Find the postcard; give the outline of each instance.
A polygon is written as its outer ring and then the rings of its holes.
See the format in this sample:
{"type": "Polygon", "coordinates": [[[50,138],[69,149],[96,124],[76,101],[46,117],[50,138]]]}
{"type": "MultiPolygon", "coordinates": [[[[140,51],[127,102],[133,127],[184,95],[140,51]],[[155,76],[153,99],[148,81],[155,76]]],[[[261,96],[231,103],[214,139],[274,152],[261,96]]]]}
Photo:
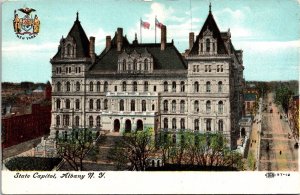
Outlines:
{"type": "Polygon", "coordinates": [[[299,0],[258,1],[226,0],[83,0],[5,0],[1,5],[1,143],[1,189],[3,194],[128,194],[186,193],[208,194],[299,193],[299,56],[300,34],[299,15],[300,11],[299,0]]]}

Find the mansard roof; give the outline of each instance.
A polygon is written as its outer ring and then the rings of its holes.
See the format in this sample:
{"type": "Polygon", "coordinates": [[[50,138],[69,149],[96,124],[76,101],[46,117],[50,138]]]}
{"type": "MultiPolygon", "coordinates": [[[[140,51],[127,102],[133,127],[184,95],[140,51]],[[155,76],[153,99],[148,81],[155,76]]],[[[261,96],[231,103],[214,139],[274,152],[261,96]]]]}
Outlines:
{"type": "Polygon", "coordinates": [[[220,54],[228,54],[228,52],[224,43],[221,33],[219,29],[211,12],[210,10],[207,18],[201,30],[198,35],[196,40],[193,45],[193,46],[189,54],[192,55],[198,54],[199,48],[199,40],[203,38],[204,31],[205,32],[208,28],[212,33],[214,38],[217,39],[217,53],[220,54]]]}
{"type": "Polygon", "coordinates": [[[187,69],[186,64],[181,55],[176,48],[173,43],[166,43],[166,48],[162,52],[161,48],[161,44],[150,43],[134,44],[127,44],[123,45],[122,51],[117,51],[117,47],[114,45],[107,51],[104,49],[102,53],[97,58],[95,63],[90,69],[90,71],[104,70],[107,71],[117,71],[118,67],[118,56],[124,52],[124,49],[127,54],[131,54],[135,51],[140,54],[144,54],[148,55],[150,54],[153,59],[154,69],[170,69],[174,70],[187,69]]]}
{"type": "MultiPolygon", "coordinates": [[[[66,39],[70,38],[71,38],[75,41],[76,45],[76,56],[77,58],[86,57],[90,57],[89,52],[89,40],[83,28],[82,27],[78,18],[78,12],[77,14],[77,18],[67,36],[66,39]]],[[[54,57],[54,59],[56,58],[60,58],[61,56],[61,47],[59,47],[58,51],[54,57]]],[[[63,43],[65,40],[65,39],[62,39],[63,43]]]]}

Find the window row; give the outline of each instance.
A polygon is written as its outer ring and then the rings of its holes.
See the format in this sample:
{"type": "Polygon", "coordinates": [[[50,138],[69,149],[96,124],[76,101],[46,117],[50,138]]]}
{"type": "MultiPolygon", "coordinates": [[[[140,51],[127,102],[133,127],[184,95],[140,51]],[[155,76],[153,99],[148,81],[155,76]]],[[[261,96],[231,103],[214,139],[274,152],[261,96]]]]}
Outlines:
{"type": "MultiPolygon", "coordinates": [[[[182,81],[180,83],[180,92],[185,92],[185,83],[186,82],[182,81]]],[[[168,92],[169,90],[169,85],[167,81],[165,81],[164,84],[164,92],[168,92]]],[[[177,85],[175,81],[173,81],[172,84],[172,92],[176,92],[176,89],[177,85]]]]}
{"type": "MultiPolygon", "coordinates": [[[[193,65],[193,72],[200,72],[200,65],[193,65]]],[[[205,65],[205,67],[204,71],[207,72],[212,72],[212,70],[211,65],[205,65]]],[[[223,72],[223,65],[217,65],[216,73],[217,72],[223,72]]]]}
{"type": "MultiPolygon", "coordinates": [[[[211,86],[212,86],[210,81],[207,81],[205,85],[205,91],[207,92],[211,92],[212,90],[211,91],[211,86]]],[[[223,92],[223,85],[222,81],[219,81],[218,84],[217,88],[218,92],[223,92]]],[[[199,86],[200,86],[198,81],[197,81],[195,82],[194,83],[194,92],[199,92],[199,88],[200,90],[199,86]]]]}
{"type": "MultiPolygon", "coordinates": [[[[67,109],[71,109],[71,103],[70,99],[66,99],[65,102],[65,108],[67,109]]],[[[57,99],[56,102],[56,107],[57,109],[61,109],[62,107],[62,103],[60,99],[57,99]]],[[[81,100],[77,99],[75,101],[75,109],[78,110],[80,109],[80,101],[81,100]]],[[[96,109],[99,110],[101,109],[101,101],[102,100],[98,99],[96,101],[96,109]]],[[[94,109],[94,101],[95,100],[91,99],[89,101],[89,108],[90,110],[94,109]]],[[[108,109],[108,100],[106,99],[104,99],[103,104],[103,109],[106,110],[108,109]]]]}
{"type": "MultiPolygon", "coordinates": [[[[60,115],[57,115],[56,118],[56,124],[57,128],[59,126],[68,126],[72,125],[70,123],[70,115],[62,115],[62,118],[61,117],[60,115]],[[62,120],[62,124],[61,121],[61,119],[62,120]]],[[[89,127],[94,127],[94,124],[96,125],[96,127],[100,127],[101,125],[101,117],[99,116],[96,117],[96,119],[95,123],[94,123],[94,119],[95,120],[93,116],[89,116],[88,120],[89,124],[88,122],[89,127]]],[[[79,116],[75,116],[73,125],[76,127],[79,127],[80,125],[80,118],[79,116]]]]}
{"type": "MultiPolygon", "coordinates": [[[[206,119],[206,131],[211,131],[212,129],[212,119],[206,119]]],[[[222,119],[221,119],[216,123],[218,123],[217,128],[216,130],[221,131],[223,131],[224,123],[222,119]]],[[[177,119],[175,118],[173,118],[171,122],[171,129],[175,129],[174,130],[178,129],[177,124],[177,119]]],[[[164,118],[163,121],[163,129],[169,129],[169,122],[168,118],[164,118]]],[[[195,119],[193,123],[194,123],[194,129],[195,131],[199,131],[200,130],[199,125],[199,119],[195,119]]],[[[180,125],[179,129],[186,129],[185,123],[185,119],[183,118],[181,119],[180,120],[180,125]]]]}
{"type": "MultiPolygon", "coordinates": [[[[141,103],[141,108],[142,112],[148,111],[147,110],[147,105],[146,100],[142,100],[141,103]]],[[[119,111],[124,111],[125,109],[125,102],[122,98],[119,103],[119,111]]],[[[131,100],[130,103],[130,111],[136,111],[136,102],[135,100],[131,100]]],[[[155,105],[153,103],[151,107],[152,111],[156,110],[155,109],[155,105]]]]}
{"type": "Polygon", "coordinates": [[[121,70],[124,71],[132,71],[130,70],[137,71],[141,71],[139,70],[148,71],[150,68],[150,64],[148,59],[146,59],[142,62],[138,62],[137,59],[134,59],[132,63],[127,61],[126,60],[125,58],[122,62],[121,70]]]}
{"type": "MultiPolygon", "coordinates": [[[[211,101],[209,99],[205,104],[206,113],[211,113],[212,107],[211,101]]],[[[221,114],[224,112],[224,106],[223,101],[219,101],[218,104],[218,113],[221,114]]],[[[164,100],[163,103],[163,110],[164,112],[168,112],[169,110],[169,102],[168,100],[164,100]]],[[[179,108],[180,113],[184,113],[185,111],[185,102],[186,101],[182,100],[180,102],[180,110],[179,108]]],[[[177,100],[172,100],[171,103],[171,112],[176,112],[176,106],[177,108],[176,101],[177,100]]],[[[195,101],[194,102],[194,112],[199,113],[199,101],[197,100],[195,101]]]]}
{"type": "MultiPolygon", "coordinates": [[[[65,67],[65,73],[68,74],[72,73],[72,67],[65,67]]],[[[56,67],[56,74],[61,74],[62,72],[62,67],[56,67]]],[[[75,73],[81,73],[81,67],[75,67],[75,73]]]]}

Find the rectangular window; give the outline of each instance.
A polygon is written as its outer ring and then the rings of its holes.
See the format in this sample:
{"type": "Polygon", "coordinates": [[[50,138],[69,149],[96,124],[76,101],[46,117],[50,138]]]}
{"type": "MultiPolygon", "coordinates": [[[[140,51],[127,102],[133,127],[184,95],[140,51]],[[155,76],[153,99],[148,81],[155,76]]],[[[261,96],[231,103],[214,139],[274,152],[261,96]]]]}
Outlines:
{"type": "Polygon", "coordinates": [[[211,119],[207,119],[206,124],[206,129],[207,131],[211,131],[211,119]]]}

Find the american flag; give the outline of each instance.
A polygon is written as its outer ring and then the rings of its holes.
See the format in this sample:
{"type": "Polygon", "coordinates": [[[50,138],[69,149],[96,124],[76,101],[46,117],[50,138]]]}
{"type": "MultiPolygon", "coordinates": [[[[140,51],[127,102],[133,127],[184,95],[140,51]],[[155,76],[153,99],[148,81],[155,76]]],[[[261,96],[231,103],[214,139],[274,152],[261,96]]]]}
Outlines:
{"type": "Polygon", "coordinates": [[[158,21],[156,17],[155,19],[155,23],[156,27],[160,28],[164,25],[158,21]]]}
{"type": "Polygon", "coordinates": [[[150,27],[150,23],[149,22],[145,22],[141,20],[141,24],[140,22],[141,27],[143,27],[145,29],[149,29],[150,27]]]}

